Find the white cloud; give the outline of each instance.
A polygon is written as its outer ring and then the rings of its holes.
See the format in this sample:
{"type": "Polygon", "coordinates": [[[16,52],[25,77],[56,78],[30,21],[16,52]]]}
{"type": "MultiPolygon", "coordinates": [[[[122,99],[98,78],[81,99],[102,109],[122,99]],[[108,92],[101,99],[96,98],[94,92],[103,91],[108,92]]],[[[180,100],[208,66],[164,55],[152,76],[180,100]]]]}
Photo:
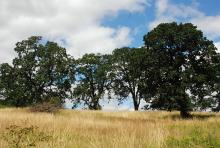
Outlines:
{"type": "Polygon", "coordinates": [[[109,53],[114,49],[118,47],[129,45],[131,42],[131,40],[129,36],[130,30],[129,28],[125,27],[123,27],[115,29],[107,27],[103,27],[99,26],[100,27],[94,26],[93,26],[79,31],[74,37],[74,35],[70,37],[69,38],[67,41],[70,46],[69,48],[73,47],[76,49],[82,49],[77,51],[77,55],[75,56],[80,56],[84,53],[94,52],[96,53],[100,52],[105,53],[109,53]]]}
{"type": "Polygon", "coordinates": [[[190,21],[193,21],[191,22],[197,25],[199,29],[203,30],[211,39],[214,39],[220,37],[220,15],[216,15],[218,16],[206,16],[195,18],[194,18],[190,21]]]}
{"type": "Polygon", "coordinates": [[[14,44],[18,41],[25,39],[30,36],[35,35],[40,35],[52,40],[60,42],[64,41],[69,53],[74,56],[79,56],[86,52],[108,52],[117,47],[127,46],[131,43],[130,30],[128,27],[123,26],[116,28],[112,28],[102,25],[102,21],[104,17],[115,17],[122,10],[132,12],[130,13],[143,11],[146,5],[146,0],[122,0],[118,1],[106,0],[67,0],[63,1],[59,0],[21,0],[17,1],[11,0],[0,0],[0,52],[1,50],[0,58],[0,62],[8,62],[10,58],[15,54],[13,52],[14,44]]]}
{"type": "Polygon", "coordinates": [[[159,0],[155,1],[155,13],[156,17],[154,21],[149,24],[149,28],[151,29],[155,27],[160,23],[170,22],[174,21],[178,21],[181,19],[187,19],[193,17],[200,17],[204,16],[204,14],[198,10],[197,11],[198,4],[194,2],[189,6],[185,5],[181,3],[182,4],[174,4],[172,3],[168,0],[159,0]]]}
{"type": "Polygon", "coordinates": [[[156,16],[155,20],[150,23],[148,27],[151,29],[155,27],[160,23],[176,21],[179,22],[191,22],[204,32],[206,36],[213,40],[219,38],[220,36],[220,15],[212,16],[208,16],[204,13],[200,11],[198,7],[200,5],[194,1],[193,1],[191,5],[187,5],[179,3],[172,3],[168,0],[157,0],[155,3],[155,9],[156,16]]]}

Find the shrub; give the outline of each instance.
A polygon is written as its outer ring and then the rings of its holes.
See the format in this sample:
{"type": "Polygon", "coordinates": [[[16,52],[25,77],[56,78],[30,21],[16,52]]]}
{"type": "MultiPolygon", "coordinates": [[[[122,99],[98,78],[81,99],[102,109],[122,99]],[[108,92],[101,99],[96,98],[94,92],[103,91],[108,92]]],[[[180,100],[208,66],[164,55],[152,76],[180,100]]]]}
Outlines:
{"type": "Polygon", "coordinates": [[[48,101],[44,101],[44,102],[33,105],[30,109],[32,110],[30,111],[37,112],[43,112],[54,113],[60,110],[58,109],[61,109],[62,105],[61,100],[60,102],[59,98],[55,98],[57,97],[53,98],[52,98],[48,101]]]}
{"type": "Polygon", "coordinates": [[[9,107],[11,106],[4,100],[1,100],[1,97],[0,99],[0,108],[4,108],[9,107]]]}
{"type": "Polygon", "coordinates": [[[3,134],[3,139],[7,142],[9,147],[14,148],[32,147],[35,147],[39,141],[40,142],[49,141],[52,137],[42,132],[37,131],[38,127],[34,126],[25,127],[21,127],[16,125],[10,125],[10,126],[6,128],[6,132],[4,133],[3,134]]]}

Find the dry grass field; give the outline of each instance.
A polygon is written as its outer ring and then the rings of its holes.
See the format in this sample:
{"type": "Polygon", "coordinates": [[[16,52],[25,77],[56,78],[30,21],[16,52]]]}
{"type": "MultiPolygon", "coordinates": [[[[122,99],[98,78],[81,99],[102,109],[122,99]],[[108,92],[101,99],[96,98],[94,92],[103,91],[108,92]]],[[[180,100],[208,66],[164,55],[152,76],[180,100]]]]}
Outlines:
{"type": "Polygon", "coordinates": [[[6,108],[4,109],[0,109],[0,148],[15,147],[21,148],[19,147],[58,148],[158,148],[162,147],[167,148],[185,148],[189,147],[194,148],[216,148],[220,147],[220,113],[193,113],[194,117],[193,119],[185,120],[179,119],[179,112],[115,112],[93,111],[79,111],[63,110],[55,114],[43,113],[33,113],[25,109],[6,108]]]}

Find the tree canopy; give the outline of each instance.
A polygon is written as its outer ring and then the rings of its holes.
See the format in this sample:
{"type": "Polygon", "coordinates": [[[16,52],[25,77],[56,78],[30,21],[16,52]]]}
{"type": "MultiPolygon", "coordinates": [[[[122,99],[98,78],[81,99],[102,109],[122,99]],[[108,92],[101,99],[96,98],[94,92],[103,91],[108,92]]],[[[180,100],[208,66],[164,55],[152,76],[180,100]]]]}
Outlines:
{"type": "Polygon", "coordinates": [[[176,109],[180,110],[182,116],[188,116],[188,111],[189,111],[196,107],[202,109],[206,108],[211,106],[212,99],[209,98],[212,96],[213,91],[213,87],[215,83],[216,71],[216,66],[219,62],[218,57],[219,55],[216,53],[217,49],[214,45],[213,42],[204,37],[202,32],[195,26],[190,23],[183,24],[171,23],[165,23],[159,25],[151,31],[146,35],[144,36],[145,48],[149,54],[150,53],[153,58],[152,70],[157,72],[158,76],[155,81],[157,81],[158,85],[157,90],[157,95],[152,100],[152,107],[162,109],[176,109]]]}
{"type": "MultiPolygon", "coordinates": [[[[145,98],[144,97],[142,93],[144,91],[142,90],[147,84],[147,82],[145,72],[147,71],[143,71],[143,68],[146,58],[144,55],[144,50],[141,48],[130,48],[124,47],[126,48],[115,49],[113,52],[113,66],[111,71],[113,76],[112,83],[113,89],[115,94],[121,102],[129,97],[132,98],[133,104],[135,110],[138,110],[141,100],[145,98]]],[[[146,91],[145,94],[147,93],[146,91]]]]}
{"type": "Polygon", "coordinates": [[[110,57],[109,55],[102,55],[96,54],[98,55],[92,54],[86,54],[81,58],[79,58],[76,62],[76,86],[73,91],[74,101],[76,103],[85,102],[83,103],[89,107],[87,108],[94,110],[101,109],[101,106],[99,102],[104,96],[106,92],[110,89],[111,80],[109,80],[109,76],[108,72],[111,68],[111,64],[110,57]]]}
{"type": "Polygon", "coordinates": [[[61,100],[67,97],[67,91],[70,89],[71,85],[74,81],[74,72],[73,70],[74,66],[71,61],[73,60],[67,54],[65,49],[61,47],[56,43],[48,41],[44,44],[41,37],[33,36],[16,44],[15,50],[17,53],[17,57],[13,61],[12,66],[8,64],[2,64],[0,69],[1,75],[0,79],[1,81],[1,91],[6,100],[7,101],[16,106],[24,106],[29,105],[53,98],[53,97],[57,97],[61,100]]]}
{"type": "Polygon", "coordinates": [[[144,36],[144,46],[137,48],[124,47],[116,49],[110,54],[86,54],[76,60],[66,53],[66,49],[53,42],[41,38],[43,37],[34,36],[17,43],[15,49],[17,55],[13,60],[12,64],[4,63],[0,65],[0,97],[4,99],[8,104],[16,106],[26,106],[52,99],[57,98],[62,102],[67,98],[72,99],[75,107],[82,103],[89,109],[97,110],[101,108],[100,100],[106,98],[117,99],[121,103],[126,100],[131,99],[135,110],[139,110],[141,102],[146,102],[144,109],[179,110],[182,117],[189,117],[191,110],[204,110],[208,108],[216,111],[220,111],[220,55],[212,41],[207,39],[197,27],[190,23],[174,23],[162,23],[144,36]]]}

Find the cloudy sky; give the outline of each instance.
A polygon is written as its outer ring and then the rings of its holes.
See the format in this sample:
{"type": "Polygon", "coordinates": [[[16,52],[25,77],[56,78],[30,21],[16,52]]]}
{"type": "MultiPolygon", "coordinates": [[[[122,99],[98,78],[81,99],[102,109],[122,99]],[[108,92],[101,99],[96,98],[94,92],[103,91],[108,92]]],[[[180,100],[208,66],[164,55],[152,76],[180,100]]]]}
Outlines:
{"type": "Polygon", "coordinates": [[[124,46],[137,47],[143,45],[142,38],[144,34],[145,34],[159,23],[175,21],[180,22],[191,22],[198,26],[198,28],[202,30],[208,38],[213,40],[220,49],[220,0],[147,0],[16,0],[0,0],[0,63],[5,62],[9,62],[15,55],[13,50],[15,43],[33,35],[39,35],[44,37],[47,39],[55,41],[67,48],[69,54],[75,57],[82,56],[84,53],[91,52],[109,53],[115,48],[124,46]]]}

